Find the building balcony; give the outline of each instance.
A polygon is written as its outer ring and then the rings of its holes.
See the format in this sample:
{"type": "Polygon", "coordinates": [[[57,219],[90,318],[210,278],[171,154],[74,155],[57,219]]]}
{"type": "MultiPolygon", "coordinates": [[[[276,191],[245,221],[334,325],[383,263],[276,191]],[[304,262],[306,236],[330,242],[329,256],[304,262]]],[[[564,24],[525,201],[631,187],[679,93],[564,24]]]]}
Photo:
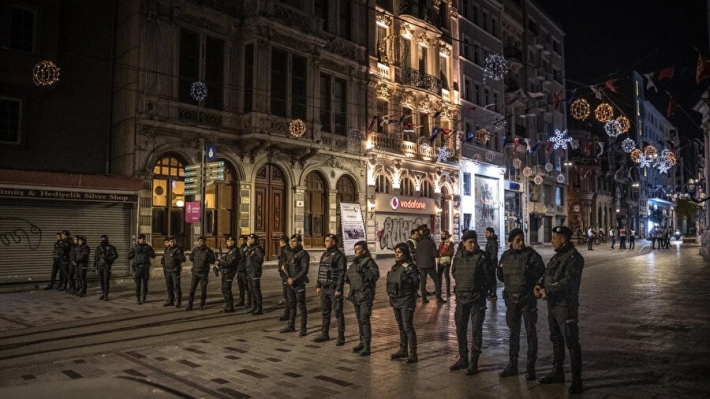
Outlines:
{"type": "MultiPolygon", "coordinates": [[[[402,155],[408,158],[414,158],[426,161],[431,161],[436,159],[436,152],[437,147],[429,145],[427,139],[418,143],[411,141],[403,140],[397,136],[389,134],[372,132],[369,140],[367,144],[367,149],[372,149],[402,155]]],[[[456,153],[453,149],[449,149],[451,155],[448,160],[456,159],[456,153]]]]}
{"type": "Polygon", "coordinates": [[[420,5],[420,0],[401,0],[400,5],[400,16],[410,15],[435,27],[440,30],[442,26],[442,22],[439,14],[435,9],[420,5]]]}
{"type": "Polygon", "coordinates": [[[505,58],[511,61],[521,63],[523,62],[522,51],[514,47],[505,47],[504,50],[504,54],[505,58]]]}
{"type": "Polygon", "coordinates": [[[387,65],[378,62],[377,65],[377,72],[378,76],[382,78],[387,80],[391,80],[390,75],[390,67],[387,65]]]}
{"type": "Polygon", "coordinates": [[[412,68],[398,68],[396,71],[396,83],[413,86],[430,92],[437,95],[441,96],[442,92],[442,83],[440,79],[436,77],[412,68]]]}

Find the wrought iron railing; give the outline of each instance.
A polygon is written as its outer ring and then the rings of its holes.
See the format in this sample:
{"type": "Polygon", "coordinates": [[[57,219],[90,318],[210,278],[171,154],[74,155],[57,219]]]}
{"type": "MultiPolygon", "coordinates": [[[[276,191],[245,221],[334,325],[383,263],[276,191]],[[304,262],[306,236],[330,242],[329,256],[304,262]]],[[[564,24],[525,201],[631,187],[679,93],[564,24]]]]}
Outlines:
{"type": "Polygon", "coordinates": [[[412,68],[402,68],[397,70],[398,72],[396,79],[396,83],[414,86],[431,92],[437,95],[441,95],[442,91],[442,84],[440,79],[436,77],[412,68]]]}

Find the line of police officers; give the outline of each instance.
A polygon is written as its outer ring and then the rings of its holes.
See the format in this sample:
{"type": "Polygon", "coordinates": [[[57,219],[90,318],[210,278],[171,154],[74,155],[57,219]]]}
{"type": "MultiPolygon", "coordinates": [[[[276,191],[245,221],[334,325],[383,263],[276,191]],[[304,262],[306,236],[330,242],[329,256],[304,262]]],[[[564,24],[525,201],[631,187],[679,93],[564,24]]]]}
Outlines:
{"type": "MultiPolygon", "coordinates": [[[[503,296],[506,306],[506,319],[509,329],[509,363],[501,373],[501,377],[517,376],[521,317],[525,325],[527,342],[526,380],[534,380],[537,355],[537,299],[547,300],[550,337],[553,344],[553,368],[551,373],[539,379],[542,384],[565,383],[563,367],[566,346],[570,353],[572,380],[569,393],[582,393],[581,364],[578,324],[579,289],[584,260],[571,242],[572,231],[563,225],[553,228],[552,243],[556,253],[546,267],[537,251],[524,245],[524,232],[516,228],[508,234],[509,249],[504,252],[499,261],[480,248],[476,231],[465,231],[459,248],[453,257],[451,269],[455,282],[456,307],[454,315],[460,359],[449,368],[453,371],[464,369],[466,375],[479,374],[478,362],[482,349],[482,328],[486,310],[486,298],[496,291],[496,275],[504,284],[503,296]],[[469,359],[468,330],[469,319],[472,325],[472,344],[469,359]]],[[[363,240],[354,245],[355,256],[349,268],[345,256],[338,248],[338,236],[329,233],[325,239],[325,251],[320,259],[315,290],[321,299],[322,329],[313,342],[329,341],[331,314],[335,313],[338,335],[336,346],[345,345],[345,330],[343,310],[344,284],[350,284],[349,300],[353,302],[358,323],[360,342],[352,351],[364,356],[370,355],[372,307],[380,271],[363,240]]],[[[238,306],[246,306],[253,315],[263,314],[260,282],[264,255],[256,234],[239,237],[238,247],[233,236],[227,239],[227,252],[218,256],[205,245],[206,239],[203,235],[190,255],[193,266],[187,311],[192,310],[197,286],[201,288],[200,310],[204,310],[207,284],[212,263],[216,276],[221,275],[225,306],[222,312],[235,312],[232,284],[237,277],[239,292],[238,306]]],[[[386,276],[386,290],[400,333],[400,348],[390,359],[406,359],[407,363],[418,363],[416,334],[413,323],[418,289],[425,274],[419,271],[407,242],[395,245],[395,263],[386,276]]],[[[289,238],[282,236],[279,266],[286,305],[280,320],[288,322],[280,333],[295,332],[296,308],[300,314],[299,336],[307,336],[307,313],[305,298],[310,256],[303,248],[301,235],[295,234],[289,238]]],[[[70,247],[69,231],[63,231],[55,246],[52,279],[46,290],[52,288],[56,275],[60,275],[59,289],[86,296],[86,271],[90,252],[85,237],[75,236],[76,246],[70,247]]],[[[185,256],[173,237],[166,237],[162,260],[168,296],[165,306],[181,307],[180,275],[185,256]]],[[[141,233],[137,243],[129,252],[136,285],[137,304],[146,302],[150,262],[156,255],[141,233]]],[[[95,255],[94,267],[99,270],[103,300],[108,300],[110,266],[117,257],[115,248],[104,235],[95,255]]],[[[422,295],[426,296],[426,288],[422,283],[422,295]]]]}

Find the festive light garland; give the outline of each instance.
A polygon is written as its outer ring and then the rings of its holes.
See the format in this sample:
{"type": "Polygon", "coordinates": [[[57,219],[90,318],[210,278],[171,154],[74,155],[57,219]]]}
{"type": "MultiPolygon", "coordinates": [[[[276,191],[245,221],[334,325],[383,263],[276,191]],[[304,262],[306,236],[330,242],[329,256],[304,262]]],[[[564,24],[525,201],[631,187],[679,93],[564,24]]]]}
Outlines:
{"type": "Polygon", "coordinates": [[[494,129],[496,132],[500,132],[505,130],[507,126],[507,122],[503,116],[499,116],[495,122],[494,123],[494,129]]]}
{"type": "Polygon", "coordinates": [[[554,149],[563,148],[561,149],[567,150],[567,144],[572,142],[574,138],[566,137],[567,133],[567,130],[561,131],[559,129],[555,129],[554,136],[550,140],[554,145],[554,149]]]}
{"type": "Polygon", "coordinates": [[[623,140],[621,145],[623,150],[627,153],[631,153],[635,151],[635,147],[636,145],[635,141],[629,138],[627,138],[623,140]]]}
{"type": "Polygon", "coordinates": [[[564,183],[565,181],[565,177],[561,172],[556,178],[557,182],[560,183],[564,183]]]}
{"type": "Polygon", "coordinates": [[[613,109],[610,105],[606,103],[601,103],[595,110],[595,118],[600,122],[605,123],[611,120],[613,116],[613,109]]]}
{"type": "Polygon", "coordinates": [[[553,164],[548,162],[547,164],[546,162],[545,169],[547,172],[551,172],[553,169],[553,164]]]}
{"type": "Polygon", "coordinates": [[[615,119],[620,123],[621,128],[620,131],[621,134],[628,132],[628,131],[630,127],[630,122],[628,118],[623,115],[622,115],[615,119]]]}
{"type": "Polygon", "coordinates": [[[536,185],[541,185],[543,182],[543,177],[540,175],[536,175],[533,180],[536,185]]]}
{"type": "Polygon", "coordinates": [[[504,75],[508,72],[508,62],[505,57],[499,54],[495,53],[490,53],[486,58],[484,64],[484,79],[487,78],[493,79],[494,81],[498,81],[503,79],[504,75]]]}
{"type": "Polygon", "coordinates": [[[33,79],[34,83],[38,86],[47,86],[51,85],[55,83],[59,80],[60,70],[57,66],[50,61],[44,60],[36,64],[33,69],[33,79]]]}
{"type": "Polygon", "coordinates": [[[485,155],[485,159],[490,162],[491,160],[492,162],[495,156],[495,154],[494,152],[489,150],[490,151],[487,151],[485,155]]]}
{"type": "Polygon", "coordinates": [[[653,161],[650,157],[649,159],[645,154],[641,154],[638,156],[638,160],[639,168],[642,168],[651,167],[653,161]]]}
{"type": "Polygon", "coordinates": [[[606,132],[609,137],[614,138],[618,137],[621,131],[622,126],[621,125],[617,120],[608,120],[610,121],[606,122],[604,127],[606,132]]]}
{"type": "Polygon", "coordinates": [[[652,145],[649,145],[645,147],[644,151],[644,155],[650,160],[654,158],[658,155],[657,149],[652,145]]]}
{"type": "Polygon", "coordinates": [[[522,172],[525,177],[530,177],[533,173],[531,168],[529,167],[525,167],[522,172]]]}
{"type": "Polygon", "coordinates": [[[522,165],[522,161],[520,159],[516,158],[513,161],[513,166],[515,169],[519,169],[522,165]]]}
{"type": "Polygon", "coordinates": [[[472,158],[472,160],[475,165],[479,165],[481,163],[482,159],[481,155],[479,154],[474,154],[472,158]]]}
{"type": "Polygon", "coordinates": [[[630,154],[631,159],[633,162],[638,163],[639,161],[639,156],[642,155],[642,151],[639,149],[634,149],[630,154]]]}
{"type": "Polygon", "coordinates": [[[289,131],[292,136],[297,137],[301,137],[305,134],[306,130],[306,126],[304,122],[303,121],[299,119],[295,119],[290,122],[289,127],[289,131]]]}
{"type": "Polygon", "coordinates": [[[438,147],[436,154],[437,161],[439,162],[443,162],[447,161],[449,157],[454,153],[445,146],[440,146],[442,147],[438,147]]]}
{"type": "Polygon", "coordinates": [[[483,145],[485,145],[489,140],[491,136],[490,132],[487,129],[483,128],[479,128],[476,133],[477,139],[478,144],[483,145]]]}
{"type": "Polygon", "coordinates": [[[584,99],[577,99],[572,102],[570,108],[570,112],[573,118],[580,120],[584,120],[589,116],[590,112],[590,107],[588,102],[584,99]]]}
{"type": "Polygon", "coordinates": [[[208,91],[207,87],[205,83],[200,81],[192,83],[191,87],[190,96],[197,101],[200,102],[204,101],[207,97],[208,91]]]}

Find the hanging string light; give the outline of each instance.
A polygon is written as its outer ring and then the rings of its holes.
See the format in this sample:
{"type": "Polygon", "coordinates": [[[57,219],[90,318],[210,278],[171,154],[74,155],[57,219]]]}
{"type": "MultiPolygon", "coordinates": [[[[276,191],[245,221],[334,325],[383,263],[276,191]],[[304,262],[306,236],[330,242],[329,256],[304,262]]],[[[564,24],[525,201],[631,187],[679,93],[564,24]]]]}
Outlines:
{"type": "Polygon", "coordinates": [[[48,86],[56,83],[59,79],[60,68],[59,68],[54,64],[51,61],[45,60],[36,64],[33,69],[33,79],[34,83],[38,86],[48,86]]]}
{"type": "Polygon", "coordinates": [[[289,131],[292,136],[297,137],[302,137],[306,131],[306,127],[305,123],[301,120],[299,119],[295,119],[297,120],[292,120],[289,125],[289,131]]]}
{"type": "Polygon", "coordinates": [[[190,96],[197,101],[200,102],[204,101],[206,99],[208,91],[205,83],[200,81],[192,83],[191,87],[190,96]]]}
{"type": "Polygon", "coordinates": [[[623,133],[629,132],[628,131],[630,127],[630,123],[629,119],[626,116],[622,115],[615,119],[620,123],[621,129],[620,128],[620,133],[625,134],[623,133]]]}
{"type": "Polygon", "coordinates": [[[631,153],[635,151],[635,141],[629,138],[627,138],[623,140],[621,145],[623,150],[627,153],[631,153]]]}
{"type": "Polygon", "coordinates": [[[564,183],[565,181],[565,177],[561,172],[556,178],[557,182],[560,183],[564,183]]]}
{"type": "Polygon", "coordinates": [[[545,169],[547,172],[551,172],[553,169],[553,164],[548,162],[547,164],[546,162],[545,169]]]}
{"type": "Polygon", "coordinates": [[[601,103],[595,110],[595,118],[600,122],[605,123],[611,120],[613,116],[613,109],[610,105],[606,103],[601,103]]]}
{"type": "Polygon", "coordinates": [[[489,140],[491,136],[490,132],[487,129],[483,128],[479,128],[476,133],[478,145],[485,145],[489,140]]]}
{"type": "Polygon", "coordinates": [[[649,145],[645,147],[644,154],[649,160],[655,158],[658,154],[657,150],[653,145],[649,145]]]}
{"type": "Polygon", "coordinates": [[[588,102],[584,99],[579,98],[573,101],[570,107],[570,112],[573,118],[580,120],[584,120],[589,116],[590,112],[590,107],[588,102]]]}
{"type": "Polygon", "coordinates": [[[554,145],[554,149],[563,148],[561,149],[567,150],[567,145],[573,141],[573,138],[569,137],[566,137],[567,133],[567,130],[561,131],[559,129],[555,129],[555,132],[553,136],[550,140],[554,145]]]}
{"type": "Polygon", "coordinates": [[[610,121],[606,122],[604,127],[606,132],[609,137],[614,138],[618,137],[620,133],[621,129],[621,124],[616,120],[608,120],[610,121]]]}
{"type": "Polygon", "coordinates": [[[636,163],[640,162],[639,161],[639,156],[642,155],[642,151],[639,149],[635,149],[631,151],[630,156],[632,161],[636,163]]]}
{"type": "Polygon", "coordinates": [[[543,177],[540,175],[536,175],[533,180],[536,185],[541,185],[543,182],[543,177]]]}
{"type": "Polygon", "coordinates": [[[533,173],[531,168],[526,166],[523,170],[523,175],[526,177],[530,177],[533,173]]]}
{"type": "Polygon", "coordinates": [[[481,163],[482,159],[481,155],[479,154],[474,154],[472,159],[474,164],[477,165],[481,163]]]}
{"type": "Polygon", "coordinates": [[[503,79],[504,75],[508,72],[508,61],[502,55],[495,53],[490,53],[486,58],[484,64],[484,79],[487,78],[493,79],[494,81],[498,81],[503,79]]]}
{"type": "Polygon", "coordinates": [[[516,158],[513,161],[513,166],[515,169],[519,169],[522,165],[522,161],[520,159],[516,158]]]}

